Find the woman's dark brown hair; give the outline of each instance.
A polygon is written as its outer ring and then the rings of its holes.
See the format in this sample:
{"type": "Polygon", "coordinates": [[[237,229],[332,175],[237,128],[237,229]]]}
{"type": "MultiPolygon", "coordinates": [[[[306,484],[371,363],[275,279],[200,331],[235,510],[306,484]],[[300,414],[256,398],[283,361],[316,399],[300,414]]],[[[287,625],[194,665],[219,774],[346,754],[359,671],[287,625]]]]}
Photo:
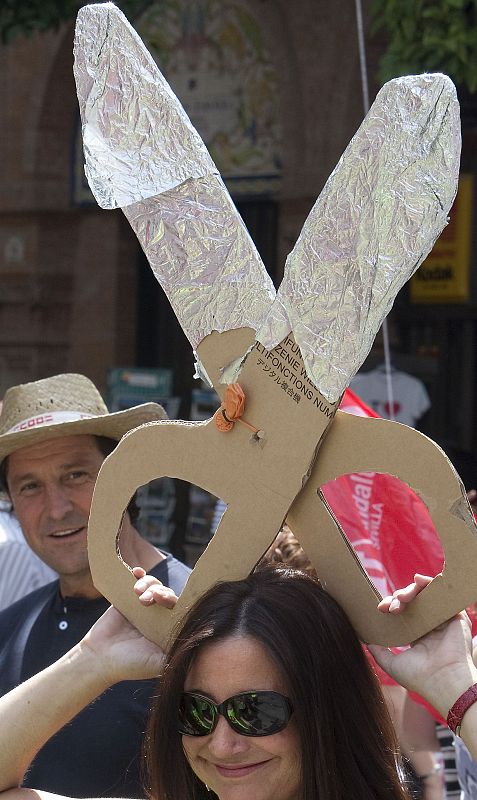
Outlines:
{"type": "Polygon", "coordinates": [[[170,650],[146,738],[146,753],[149,773],[148,792],[156,800],[210,800],[214,797],[197,778],[187,762],[177,728],[177,711],[186,676],[194,658],[203,646],[234,636],[252,636],[264,646],[285,678],[301,743],[303,788],[300,800],[403,800],[408,797],[398,778],[397,744],[381,692],[350,622],[338,604],[307,573],[287,568],[265,568],[240,581],[218,584],[205,594],[190,611],[170,650]]]}

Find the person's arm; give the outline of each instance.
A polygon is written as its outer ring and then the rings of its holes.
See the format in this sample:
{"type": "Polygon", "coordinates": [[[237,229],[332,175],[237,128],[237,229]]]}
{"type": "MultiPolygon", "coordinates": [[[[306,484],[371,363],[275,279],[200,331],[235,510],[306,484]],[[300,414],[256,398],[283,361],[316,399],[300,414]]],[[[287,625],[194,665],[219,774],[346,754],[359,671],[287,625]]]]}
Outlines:
{"type": "Polygon", "coordinates": [[[445,797],[445,786],[444,761],[436,731],[436,722],[427,709],[423,705],[415,703],[406,691],[406,695],[402,711],[402,735],[411,759],[412,766],[416,774],[420,777],[423,791],[423,800],[432,800],[445,797]]]}
{"type": "MultiPolygon", "coordinates": [[[[157,646],[147,640],[114,608],[109,608],[83,639],[58,661],[13,690],[0,699],[0,800],[27,800],[33,796],[45,799],[58,797],[49,793],[19,788],[29,764],[47,740],[106,689],[119,681],[155,678],[160,672],[164,655],[157,646]]],[[[170,608],[177,598],[164,587],[162,603],[170,608]]],[[[161,602],[161,588],[155,588],[155,602],[161,602]]]]}
{"type": "MultiPolygon", "coordinates": [[[[457,699],[471,686],[477,683],[477,669],[472,658],[472,642],[470,621],[464,611],[415,642],[410,649],[395,655],[385,647],[374,645],[368,647],[382,668],[403,686],[420,694],[445,718],[457,699]]],[[[417,581],[404,589],[394,593],[395,597],[385,598],[378,607],[385,613],[405,613],[405,606],[432,579],[416,575],[417,581]],[[393,604],[393,600],[397,600],[397,604],[393,604]]],[[[473,756],[477,758],[477,703],[473,704],[465,713],[460,731],[460,735],[473,756]]]]}
{"type": "MultiPolygon", "coordinates": [[[[0,729],[0,790],[19,786],[30,763],[47,740],[110,685],[103,674],[98,672],[94,657],[89,648],[80,643],[57,662],[19,686],[0,699],[0,717],[2,721],[0,729]]],[[[26,790],[17,789],[10,797],[25,797],[26,790]]]]}
{"type": "MultiPolygon", "coordinates": [[[[420,779],[422,786],[422,800],[444,800],[444,787],[443,776],[439,756],[439,745],[435,732],[435,724],[430,717],[434,732],[433,738],[420,735],[420,730],[416,729],[411,720],[411,726],[412,740],[405,735],[404,717],[408,698],[406,689],[398,685],[388,685],[382,684],[381,688],[391,719],[393,723],[402,754],[409,761],[416,776],[420,779]]],[[[422,712],[426,713],[422,706],[422,712]]]]}
{"type": "Polygon", "coordinates": [[[440,750],[440,744],[437,736],[436,725],[436,720],[422,703],[417,703],[406,691],[406,696],[404,701],[402,721],[403,737],[406,742],[409,749],[413,751],[429,751],[436,752],[440,750]]]}

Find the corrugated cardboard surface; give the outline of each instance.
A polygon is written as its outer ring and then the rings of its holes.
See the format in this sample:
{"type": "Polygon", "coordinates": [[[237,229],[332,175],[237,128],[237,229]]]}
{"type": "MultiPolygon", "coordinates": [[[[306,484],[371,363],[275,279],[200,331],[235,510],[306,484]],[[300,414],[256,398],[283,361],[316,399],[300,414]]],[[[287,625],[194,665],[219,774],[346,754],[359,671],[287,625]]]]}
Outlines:
{"type": "Polygon", "coordinates": [[[338,404],[330,405],[306,376],[297,345],[290,335],[270,353],[253,340],[253,332],[245,329],[207,336],[197,351],[220,396],[226,388],[219,381],[221,369],[253,346],[238,378],[247,398],[244,419],[261,431],[259,438],[238,422],[228,434],[218,431],[213,420],[199,423],[168,421],[150,423],[128,433],[102,466],[95,489],[89,525],[89,553],[94,582],[98,589],[149,638],[165,647],[178,620],[206,589],[221,580],[235,580],[247,576],[273,541],[285,518],[308,554],[326,588],[341,603],[363,641],[392,645],[404,644],[414,640],[477,598],[477,544],[476,529],[462,484],[443,452],[430,440],[408,427],[387,421],[354,417],[335,410],[338,404]],[[368,471],[391,473],[408,484],[427,504],[447,553],[445,571],[400,616],[382,615],[375,609],[379,598],[351,548],[323,502],[318,488],[341,474],[368,471]],[[174,610],[142,607],[131,589],[135,579],[117,554],[117,540],[123,512],[137,487],[165,475],[189,481],[223,499],[229,505],[218,529],[196,566],[174,610]]]}

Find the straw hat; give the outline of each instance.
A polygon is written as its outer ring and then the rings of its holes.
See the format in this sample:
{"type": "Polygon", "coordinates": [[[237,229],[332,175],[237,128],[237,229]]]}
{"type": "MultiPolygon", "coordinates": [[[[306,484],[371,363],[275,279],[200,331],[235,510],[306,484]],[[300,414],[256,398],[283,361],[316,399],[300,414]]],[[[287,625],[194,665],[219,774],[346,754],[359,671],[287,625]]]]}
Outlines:
{"type": "Polygon", "coordinates": [[[11,453],[18,449],[52,438],[79,434],[90,434],[119,440],[126,432],[146,422],[167,419],[167,414],[160,404],[148,403],[110,414],[95,385],[86,377],[79,374],[61,374],[52,377],[12,387],[5,393],[0,414],[0,463],[11,453]]]}

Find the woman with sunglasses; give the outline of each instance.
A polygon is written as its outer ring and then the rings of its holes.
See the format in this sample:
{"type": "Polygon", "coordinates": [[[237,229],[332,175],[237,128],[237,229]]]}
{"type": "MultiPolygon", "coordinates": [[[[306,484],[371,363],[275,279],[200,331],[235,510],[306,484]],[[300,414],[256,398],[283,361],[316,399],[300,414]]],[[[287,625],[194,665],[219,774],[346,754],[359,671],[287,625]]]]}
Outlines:
{"type": "MultiPolygon", "coordinates": [[[[214,586],[190,611],[167,656],[146,742],[148,769],[146,792],[154,800],[297,800],[385,800],[404,800],[407,795],[399,780],[399,767],[391,725],[380,693],[356,635],[341,609],[312,578],[296,570],[274,569],[253,574],[246,580],[214,586]]],[[[161,671],[162,653],[129,625],[114,609],[110,609],[82,641],[63,658],[0,700],[0,778],[1,800],[32,800],[31,790],[17,788],[36,751],[91,700],[119,680],[156,676],[161,671]]],[[[418,647],[399,657],[401,677],[421,671],[423,656],[418,647]]],[[[173,604],[171,593],[155,588],[156,602],[173,604]]],[[[32,796],[51,800],[56,797],[40,791],[32,796]]]]}
{"type": "Polygon", "coordinates": [[[207,786],[222,800],[315,800],[319,797],[329,800],[406,798],[398,777],[393,732],[377,683],[368,667],[362,648],[346,616],[334,600],[307,574],[279,568],[255,573],[245,580],[217,586],[202,598],[187,618],[170,651],[150,725],[147,746],[152,796],[169,800],[207,798],[207,786]],[[178,725],[181,737],[169,734],[178,725]]]}

